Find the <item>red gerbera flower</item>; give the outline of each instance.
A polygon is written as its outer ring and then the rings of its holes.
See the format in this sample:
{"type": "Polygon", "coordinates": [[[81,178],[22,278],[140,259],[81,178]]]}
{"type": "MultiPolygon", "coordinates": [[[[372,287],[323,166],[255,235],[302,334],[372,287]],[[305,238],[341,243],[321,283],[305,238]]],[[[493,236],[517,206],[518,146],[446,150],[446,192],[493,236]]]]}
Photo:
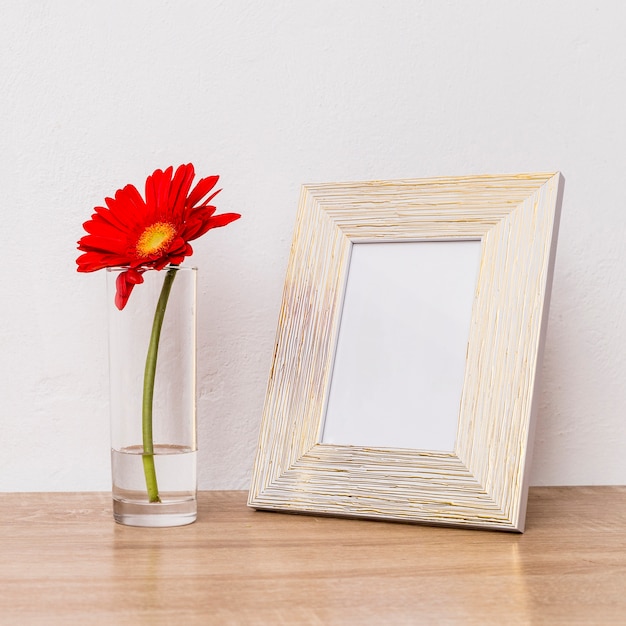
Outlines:
{"type": "Polygon", "coordinates": [[[79,239],[78,249],[85,253],[77,258],[78,272],[91,272],[108,267],[128,266],[128,270],[120,274],[117,280],[116,307],[123,309],[134,286],[143,282],[142,272],[151,268],[160,270],[169,264],[177,265],[194,252],[189,243],[213,228],[224,226],[239,218],[240,214],[230,213],[215,215],[216,207],[209,204],[220,190],[215,191],[206,197],[214,189],[219,177],[211,176],[200,179],[190,192],[194,176],[193,164],[179,165],[174,174],[171,166],[164,171],[157,169],[145,182],[145,201],[134,185],[128,185],[116,192],[114,198],[105,198],[106,207],[96,207],[91,219],[83,225],[88,234],[79,239]]]}

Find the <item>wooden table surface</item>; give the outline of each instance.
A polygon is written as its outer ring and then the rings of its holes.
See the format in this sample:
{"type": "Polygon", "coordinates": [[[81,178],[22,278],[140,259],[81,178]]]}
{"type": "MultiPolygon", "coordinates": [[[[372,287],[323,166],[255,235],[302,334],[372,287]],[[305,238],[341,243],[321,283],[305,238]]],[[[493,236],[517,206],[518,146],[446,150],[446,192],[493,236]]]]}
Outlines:
{"type": "Polygon", "coordinates": [[[317,625],[470,624],[509,626],[519,624],[626,624],[626,487],[531,488],[525,535],[263,512],[247,509],[245,492],[200,492],[198,521],[189,526],[169,529],[142,529],[114,524],[109,493],[0,494],[0,624],[22,625],[89,624],[175,625],[204,624],[312,624],[317,625]]]}

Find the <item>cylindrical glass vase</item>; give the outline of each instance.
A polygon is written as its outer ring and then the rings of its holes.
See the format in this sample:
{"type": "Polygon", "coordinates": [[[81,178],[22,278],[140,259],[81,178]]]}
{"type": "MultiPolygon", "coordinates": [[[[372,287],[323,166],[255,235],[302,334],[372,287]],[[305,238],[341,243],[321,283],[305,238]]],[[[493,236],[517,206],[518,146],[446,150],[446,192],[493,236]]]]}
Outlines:
{"type": "Polygon", "coordinates": [[[107,269],[107,293],[109,329],[111,448],[113,510],[115,521],[126,525],[150,527],[180,526],[194,522],[197,514],[196,431],[196,268],[171,266],[159,270],[147,270],[142,275],[143,283],[135,286],[124,308],[119,311],[114,304],[117,277],[128,268],[120,267],[107,269]]]}

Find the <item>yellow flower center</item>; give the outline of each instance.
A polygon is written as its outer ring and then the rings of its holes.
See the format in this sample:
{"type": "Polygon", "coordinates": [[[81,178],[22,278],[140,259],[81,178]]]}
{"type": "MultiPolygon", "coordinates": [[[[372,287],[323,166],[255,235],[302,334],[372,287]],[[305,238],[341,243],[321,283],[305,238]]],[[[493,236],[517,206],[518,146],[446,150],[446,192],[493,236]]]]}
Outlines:
{"type": "Polygon", "coordinates": [[[136,249],[139,256],[146,257],[163,252],[167,249],[174,238],[176,234],[176,229],[172,224],[165,222],[156,222],[145,229],[137,242],[136,249]]]}

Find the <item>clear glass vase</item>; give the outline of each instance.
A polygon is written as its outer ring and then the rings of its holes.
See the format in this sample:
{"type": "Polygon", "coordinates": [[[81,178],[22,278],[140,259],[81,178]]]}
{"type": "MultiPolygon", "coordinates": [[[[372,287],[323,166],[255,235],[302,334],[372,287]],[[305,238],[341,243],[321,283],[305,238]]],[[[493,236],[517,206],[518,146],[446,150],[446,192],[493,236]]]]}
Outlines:
{"type": "Polygon", "coordinates": [[[123,310],[118,310],[114,304],[117,277],[128,268],[108,268],[107,273],[107,295],[109,328],[111,450],[113,511],[115,520],[125,525],[152,527],[180,526],[194,522],[197,514],[196,437],[196,268],[171,266],[159,270],[147,270],[142,275],[144,282],[135,287],[123,310]]]}

